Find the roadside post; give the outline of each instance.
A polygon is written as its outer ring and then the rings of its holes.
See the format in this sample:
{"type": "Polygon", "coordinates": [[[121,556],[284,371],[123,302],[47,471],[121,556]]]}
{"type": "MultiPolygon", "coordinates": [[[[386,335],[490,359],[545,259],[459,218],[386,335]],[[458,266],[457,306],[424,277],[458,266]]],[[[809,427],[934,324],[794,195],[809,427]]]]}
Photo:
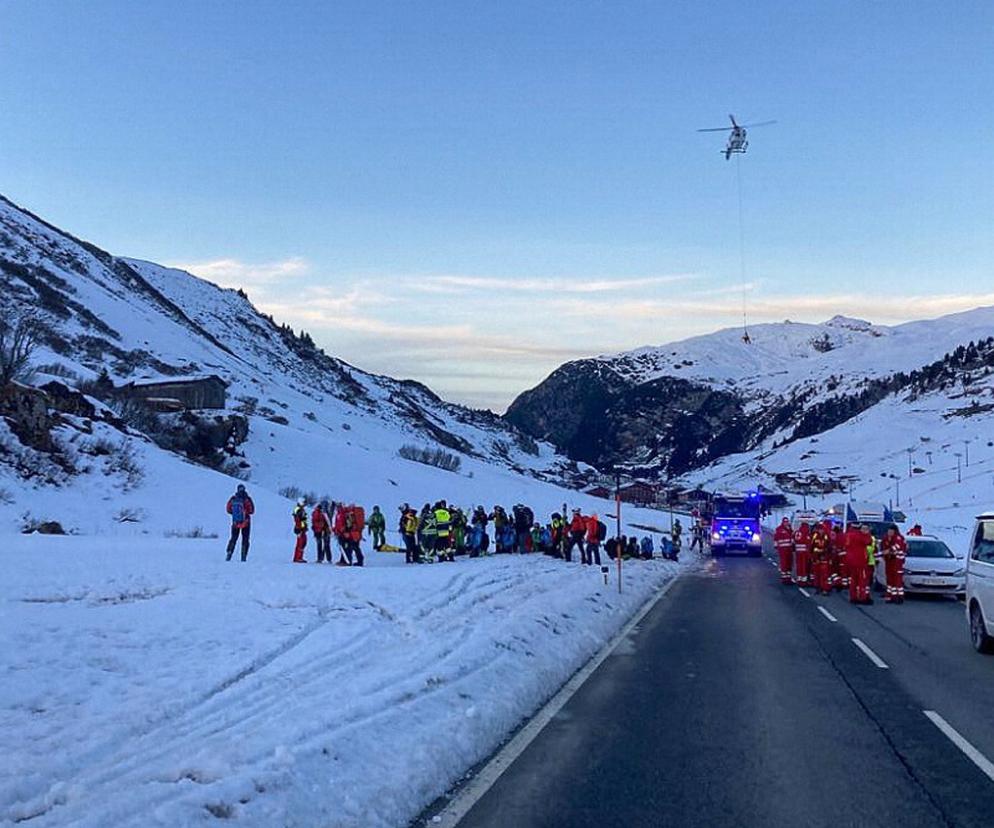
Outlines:
{"type": "Polygon", "coordinates": [[[621,539],[621,507],[620,484],[620,473],[616,473],[616,487],[615,491],[616,507],[616,552],[618,583],[618,592],[622,593],[622,560],[621,539]]]}

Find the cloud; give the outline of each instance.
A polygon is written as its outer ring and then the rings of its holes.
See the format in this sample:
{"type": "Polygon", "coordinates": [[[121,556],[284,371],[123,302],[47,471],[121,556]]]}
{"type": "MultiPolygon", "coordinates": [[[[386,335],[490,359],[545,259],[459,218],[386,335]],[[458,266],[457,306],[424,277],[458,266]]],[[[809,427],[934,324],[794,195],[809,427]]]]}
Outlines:
{"type": "MultiPolygon", "coordinates": [[[[773,298],[750,295],[745,304],[749,319],[766,321],[787,319],[821,321],[837,314],[865,318],[869,320],[894,322],[938,316],[994,303],[994,293],[941,294],[911,296],[847,294],[784,295],[773,298]]],[[[707,298],[707,293],[697,298],[681,298],[612,302],[595,302],[565,299],[555,301],[555,310],[576,318],[608,318],[620,321],[686,318],[691,314],[701,320],[709,318],[740,318],[744,309],[741,300],[707,298]]],[[[707,325],[702,325],[701,333],[707,333],[707,325]]]]}
{"type": "Polygon", "coordinates": [[[261,263],[248,263],[232,258],[224,258],[199,262],[173,263],[168,266],[188,271],[201,278],[227,288],[242,288],[267,286],[291,277],[301,276],[309,272],[310,268],[306,260],[301,257],[291,257],[280,261],[261,263]]]}
{"type": "Polygon", "coordinates": [[[462,275],[441,275],[420,277],[419,288],[435,292],[458,290],[493,290],[534,293],[601,293],[638,288],[644,288],[692,280],[698,278],[695,274],[671,274],[663,275],[617,279],[529,278],[524,279],[462,275]]]}

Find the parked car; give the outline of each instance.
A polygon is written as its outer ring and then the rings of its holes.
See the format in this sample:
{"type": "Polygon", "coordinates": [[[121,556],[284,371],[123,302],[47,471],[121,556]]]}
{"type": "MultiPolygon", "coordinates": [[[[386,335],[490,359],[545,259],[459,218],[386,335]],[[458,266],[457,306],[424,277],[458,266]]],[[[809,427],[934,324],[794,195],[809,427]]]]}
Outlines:
{"type": "MultiPolygon", "coordinates": [[[[942,540],[930,535],[906,537],[908,549],[904,569],[904,585],[906,593],[944,594],[959,598],[964,597],[966,586],[966,561],[961,557],[956,557],[952,551],[942,540]]],[[[875,583],[882,591],[886,586],[886,579],[884,558],[881,554],[878,558],[874,577],[875,583]]]]}
{"type": "Polygon", "coordinates": [[[972,644],[978,652],[989,654],[994,653],[994,512],[986,512],[976,518],[974,530],[972,535],[967,564],[966,587],[966,610],[972,644]]]}

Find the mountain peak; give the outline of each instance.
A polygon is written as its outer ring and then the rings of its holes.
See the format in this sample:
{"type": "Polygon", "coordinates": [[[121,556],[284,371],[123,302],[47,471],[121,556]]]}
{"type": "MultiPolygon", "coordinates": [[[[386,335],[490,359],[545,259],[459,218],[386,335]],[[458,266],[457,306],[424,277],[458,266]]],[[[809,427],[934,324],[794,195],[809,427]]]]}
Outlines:
{"type": "Polygon", "coordinates": [[[838,314],[823,323],[823,325],[854,330],[869,330],[873,327],[872,323],[866,320],[838,314]]]}

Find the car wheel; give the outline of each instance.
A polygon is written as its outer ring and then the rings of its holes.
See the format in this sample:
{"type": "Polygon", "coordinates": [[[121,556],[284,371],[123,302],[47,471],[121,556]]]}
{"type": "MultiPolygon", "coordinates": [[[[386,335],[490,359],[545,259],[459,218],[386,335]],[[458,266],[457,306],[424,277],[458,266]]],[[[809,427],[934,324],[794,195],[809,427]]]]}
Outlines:
{"type": "Polygon", "coordinates": [[[985,628],[982,614],[979,605],[975,604],[971,607],[970,614],[970,629],[971,641],[976,651],[985,654],[990,654],[994,653],[994,639],[988,635],[985,628]]]}

